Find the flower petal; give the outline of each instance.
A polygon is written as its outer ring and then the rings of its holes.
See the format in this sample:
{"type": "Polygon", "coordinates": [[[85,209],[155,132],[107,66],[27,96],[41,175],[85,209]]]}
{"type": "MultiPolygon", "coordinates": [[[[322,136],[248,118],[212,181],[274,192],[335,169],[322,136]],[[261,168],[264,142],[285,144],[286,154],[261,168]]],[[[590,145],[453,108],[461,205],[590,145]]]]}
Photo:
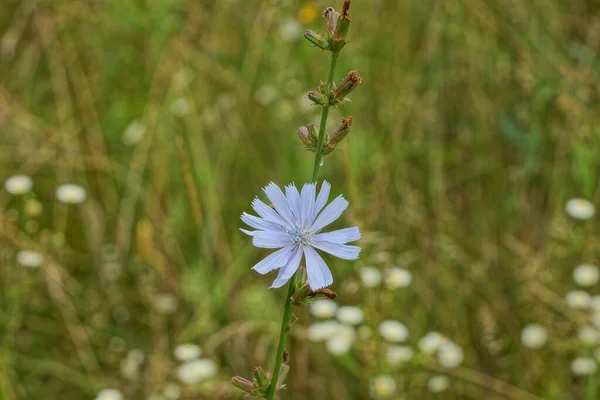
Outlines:
{"type": "Polygon", "coordinates": [[[329,197],[331,186],[327,181],[323,181],[321,188],[317,197],[312,217],[312,223],[319,213],[323,208],[327,202],[329,197]]]}
{"type": "Polygon", "coordinates": [[[349,203],[340,195],[329,204],[321,213],[316,219],[310,229],[313,232],[319,231],[319,230],[328,225],[337,219],[347,207],[349,203]]]}
{"type": "Polygon", "coordinates": [[[274,206],[277,213],[282,216],[285,221],[290,225],[293,225],[295,220],[289,204],[287,199],[279,187],[275,183],[271,183],[263,189],[265,193],[274,206]]]}
{"type": "Polygon", "coordinates": [[[278,224],[265,219],[248,214],[244,212],[241,216],[241,220],[248,225],[253,228],[263,230],[268,230],[283,231],[283,227],[278,224]]]}
{"type": "Polygon", "coordinates": [[[252,269],[261,274],[265,274],[273,270],[281,267],[287,264],[291,256],[293,255],[294,245],[290,244],[281,249],[277,250],[256,264],[252,269]]]}
{"type": "Polygon", "coordinates": [[[252,231],[253,241],[253,246],[261,248],[280,248],[286,246],[292,242],[288,234],[270,231],[252,231]]]}
{"type": "Polygon", "coordinates": [[[295,249],[293,255],[289,259],[286,265],[281,268],[277,277],[273,283],[270,288],[278,288],[282,286],[291,278],[298,268],[301,260],[302,254],[302,248],[298,246],[295,249]]]}
{"type": "Polygon", "coordinates": [[[316,188],[316,184],[312,183],[308,183],[303,186],[301,194],[301,226],[307,228],[311,225],[313,221],[311,220],[315,204],[316,188]]]}
{"type": "Polygon", "coordinates": [[[358,227],[353,227],[349,228],[346,228],[324,233],[317,234],[313,235],[313,240],[318,242],[323,241],[331,243],[341,244],[345,244],[349,242],[355,241],[360,239],[361,237],[358,227]]]}
{"type": "Polygon", "coordinates": [[[323,288],[332,284],[333,282],[333,278],[329,269],[325,262],[317,252],[311,246],[304,246],[304,253],[306,261],[306,265],[308,281],[311,289],[316,290],[323,288]]]}
{"type": "Polygon", "coordinates": [[[291,209],[296,219],[300,218],[301,209],[300,204],[300,194],[297,188],[292,184],[286,186],[286,196],[291,209]]]}
{"type": "Polygon", "coordinates": [[[285,227],[287,224],[285,220],[273,209],[257,198],[255,198],[252,203],[253,208],[260,216],[266,220],[285,227]]]}
{"type": "Polygon", "coordinates": [[[339,258],[349,260],[353,260],[358,259],[359,254],[361,250],[361,247],[340,244],[321,241],[313,241],[312,246],[328,253],[339,258]]]}

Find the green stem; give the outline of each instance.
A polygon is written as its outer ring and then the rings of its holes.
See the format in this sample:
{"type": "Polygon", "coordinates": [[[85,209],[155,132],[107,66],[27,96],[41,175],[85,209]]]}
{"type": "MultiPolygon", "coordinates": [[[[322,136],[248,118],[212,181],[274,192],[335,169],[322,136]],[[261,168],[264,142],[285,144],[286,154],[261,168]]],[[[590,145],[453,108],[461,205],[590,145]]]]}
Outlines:
{"type": "MultiPolygon", "coordinates": [[[[281,327],[275,363],[274,367],[272,371],[272,376],[270,385],[266,395],[266,400],[274,400],[277,387],[277,382],[282,363],[286,340],[290,325],[292,298],[294,291],[296,276],[296,272],[290,280],[288,287],[286,301],[283,314],[281,327]]],[[[316,182],[322,158],[322,154],[325,142],[325,130],[329,109],[329,105],[325,105],[323,108],[319,130],[317,148],[316,152],[312,178],[311,182],[316,182]]],[[[331,59],[329,74],[327,83],[329,90],[332,86],[334,76],[334,72],[337,59],[339,53],[333,51],[331,59]]]]}

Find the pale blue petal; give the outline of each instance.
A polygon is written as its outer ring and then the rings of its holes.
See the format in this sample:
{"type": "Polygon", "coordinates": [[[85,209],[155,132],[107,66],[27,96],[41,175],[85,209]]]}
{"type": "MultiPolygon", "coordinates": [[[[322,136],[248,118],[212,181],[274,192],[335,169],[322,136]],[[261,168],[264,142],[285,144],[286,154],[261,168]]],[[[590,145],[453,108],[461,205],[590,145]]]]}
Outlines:
{"type": "Polygon", "coordinates": [[[360,247],[327,242],[317,241],[312,242],[312,246],[328,253],[339,258],[349,260],[353,260],[357,259],[361,250],[360,247]]]}
{"type": "Polygon", "coordinates": [[[297,188],[292,184],[286,186],[286,196],[291,209],[296,219],[300,219],[301,212],[300,201],[300,195],[297,188]]]}
{"type": "Polygon", "coordinates": [[[288,261],[287,264],[280,269],[277,277],[273,283],[270,288],[278,288],[284,285],[292,276],[298,268],[301,260],[302,255],[302,251],[301,247],[296,247],[295,251],[288,261]]]}
{"type": "Polygon", "coordinates": [[[255,198],[252,203],[253,208],[261,217],[270,222],[280,225],[284,227],[288,225],[284,219],[273,209],[257,198],[255,198]]]}
{"type": "Polygon", "coordinates": [[[321,213],[316,219],[313,225],[311,227],[309,231],[316,232],[328,225],[337,219],[347,207],[349,203],[340,195],[329,204],[321,213]]]}
{"type": "Polygon", "coordinates": [[[307,228],[311,225],[313,221],[311,220],[313,212],[315,206],[316,184],[312,183],[308,183],[303,186],[301,194],[301,227],[307,228]]]}
{"type": "Polygon", "coordinates": [[[284,231],[284,228],[280,225],[271,221],[251,215],[244,212],[241,216],[241,220],[248,225],[253,228],[263,230],[284,231]]]}
{"type": "Polygon", "coordinates": [[[310,287],[314,290],[320,289],[330,285],[333,283],[333,278],[329,269],[325,262],[317,252],[311,246],[307,246],[303,248],[306,262],[307,276],[310,287]]]}
{"type": "Polygon", "coordinates": [[[312,217],[311,216],[312,223],[318,214],[323,208],[326,204],[328,200],[330,192],[331,186],[327,181],[323,181],[321,188],[317,197],[312,217]]]}
{"type": "Polygon", "coordinates": [[[276,211],[278,212],[289,225],[294,225],[295,218],[294,217],[287,199],[279,187],[275,183],[271,183],[263,189],[267,196],[274,206],[276,211]]]}
{"type": "Polygon", "coordinates": [[[291,240],[288,234],[276,232],[267,231],[255,231],[252,233],[253,239],[253,246],[261,248],[280,248],[285,246],[291,243],[291,240]]]}
{"type": "Polygon", "coordinates": [[[281,267],[287,264],[290,258],[293,254],[294,249],[294,245],[288,245],[283,248],[276,251],[271,254],[256,264],[252,269],[261,274],[265,274],[273,270],[281,267]]]}
{"type": "Polygon", "coordinates": [[[345,244],[349,242],[355,241],[360,239],[361,235],[359,231],[358,227],[352,227],[350,228],[346,228],[324,233],[316,234],[312,236],[314,241],[322,241],[339,244],[345,244]]]}
{"type": "Polygon", "coordinates": [[[260,231],[250,231],[242,228],[238,228],[241,229],[239,230],[246,234],[250,236],[254,236],[255,233],[260,231]]]}

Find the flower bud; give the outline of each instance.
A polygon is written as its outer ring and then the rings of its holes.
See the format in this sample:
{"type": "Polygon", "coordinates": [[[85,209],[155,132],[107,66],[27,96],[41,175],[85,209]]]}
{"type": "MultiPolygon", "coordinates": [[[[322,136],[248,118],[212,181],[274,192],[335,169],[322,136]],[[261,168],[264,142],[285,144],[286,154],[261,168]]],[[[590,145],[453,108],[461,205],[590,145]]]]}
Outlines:
{"type": "Polygon", "coordinates": [[[314,124],[310,123],[309,125],[298,127],[298,135],[301,140],[305,145],[305,148],[311,151],[315,151],[316,149],[318,139],[316,130],[314,124]]]}
{"type": "Polygon", "coordinates": [[[338,19],[340,15],[333,7],[328,7],[323,11],[323,16],[326,20],[326,30],[331,32],[335,32],[336,30],[338,19]]]}
{"type": "Polygon", "coordinates": [[[307,30],[304,34],[304,37],[313,44],[320,48],[325,50],[330,48],[330,44],[328,40],[321,34],[319,34],[311,30],[307,30]]]}
{"type": "Polygon", "coordinates": [[[346,43],[346,39],[350,24],[351,20],[349,10],[351,2],[350,0],[345,0],[341,15],[338,16],[335,30],[334,35],[332,42],[332,50],[337,52],[343,48],[346,43]]]}
{"type": "Polygon", "coordinates": [[[308,94],[308,98],[316,105],[324,105],[328,103],[328,99],[321,93],[316,91],[310,91],[308,94]]]}
{"type": "Polygon", "coordinates": [[[334,98],[337,102],[341,101],[345,97],[361,83],[362,83],[362,79],[355,69],[348,74],[340,84],[334,91],[334,98]]]}
{"type": "Polygon", "coordinates": [[[323,154],[327,154],[333,150],[347,135],[350,131],[350,128],[352,124],[352,116],[347,118],[343,119],[340,125],[329,137],[324,150],[327,149],[329,150],[323,154]]]}
{"type": "Polygon", "coordinates": [[[266,389],[269,387],[271,380],[270,374],[266,372],[263,368],[259,366],[254,368],[254,378],[257,386],[259,390],[266,389]]]}
{"type": "Polygon", "coordinates": [[[247,393],[254,396],[254,395],[258,394],[255,386],[253,382],[249,381],[249,380],[239,376],[236,376],[231,379],[231,383],[235,386],[247,393]]]}

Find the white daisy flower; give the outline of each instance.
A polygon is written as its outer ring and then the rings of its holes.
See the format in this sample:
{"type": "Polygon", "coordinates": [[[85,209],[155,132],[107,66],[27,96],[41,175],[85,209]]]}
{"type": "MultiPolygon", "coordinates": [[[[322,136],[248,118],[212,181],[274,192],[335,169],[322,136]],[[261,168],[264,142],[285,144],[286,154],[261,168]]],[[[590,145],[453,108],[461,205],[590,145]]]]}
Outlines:
{"type": "Polygon", "coordinates": [[[409,335],[408,329],[404,325],[397,321],[393,320],[387,320],[382,322],[379,326],[379,332],[383,338],[389,342],[396,343],[406,341],[409,335]]]}
{"type": "Polygon", "coordinates": [[[595,213],[595,208],[594,204],[589,201],[585,199],[579,198],[575,198],[570,200],[566,203],[565,210],[572,218],[580,220],[585,220],[589,219],[593,217],[595,213]]]}
{"type": "Polygon", "coordinates": [[[104,389],[97,394],[96,399],[97,400],[123,400],[124,398],[122,394],[119,390],[113,389],[104,389]]]}
{"type": "Polygon", "coordinates": [[[409,347],[407,346],[393,345],[388,348],[386,352],[386,359],[389,365],[395,366],[398,365],[403,364],[408,361],[412,359],[414,355],[414,351],[409,347]]]}
{"type": "Polygon", "coordinates": [[[566,298],[565,297],[567,303],[571,308],[578,309],[588,309],[591,304],[591,296],[587,292],[579,290],[575,290],[567,293],[566,298]]]}
{"type": "Polygon", "coordinates": [[[66,204],[78,204],[83,202],[86,198],[87,194],[84,188],[78,185],[72,184],[63,184],[57,188],[56,192],[56,196],[59,201],[66,204]]]}
{"type": "Polygon", "coordinates": [[[307,334],[309,341],[316,342],[320,342],[328,339],[335,335],[339,325],[338,321],[326,321],[315,323],[310,325],[307,330],[307,334]]]}
{"type": "Polygon", "coordinates": [[[30,250],[22,250],[17,253],[16,259],[19,264],[26,267],[32,268],[36,268],[40,266],[43,262],[44,258],[42,254],[36,251],[30,250]]]}
{"type": "Polygon", "coordinates": [[[593,358],[589,357],[578,357],[572,362],[571,367],[573,374],[582,376],[586,375],[590,375],[596,372],[597,368],[597,363],[593,358]]]}
{"type": "Polygon", "coordinates": [[[392,398],[396,391],[396,384],[393,378],[389,376],[385,375],[382,375],[374,377],[370,380],[370,392],[372,397],[376,399],[385,399],[392,398]]]}
{"type": "Polygon", "coordinates": [[[454,368],[460,365],[464,359],[464,355],[462,350],[459,346],[452,342],[444,342],[440,347],[437,356],[439,363],[448,368],[454,368]]]}
{"type": "Polygon", "coordinates": [[[352,306],[345,306],[338,309],[336,314],[337,318],[341,323],[349,325],[357,325],[361,323],[364,319],[364,312],[360,308],[352,306]]]}
{"type": "Polygon", "coordinates": [[[316,299],[310,306],[310,311],[314,316],[318,318],[325,319],[330,318],[334,316],[338,306],[336,302],[332,300],[328,299],[316,299]]]}
{"type": "Polygon", "coordinates": [[[589,346],[596,345],[600,343],[600,331],[592,326],[587,325],[580,328],[578,332],[578,339],[584,344],[589,346]]]}
{"type": "Polygon", "coordinates": [[[364,267],[360,269],[360,274],[361,280],[364,286],[368,288],[373,288],[379,286],[382,280],[381,272],[378,268],[370,267],[364,267]]]}
{"type": "Polygon", "coordinates": [[[590,264],[582,264],[577,267],[573,272],[573,278],[576,283],[581,286],[587,287],[595,285],[599,281],[600,277],[600,272],[597,266],[590,264]]]}
{"type": "Polygon", "coordinates": [[[429,332],[419,340],[419,345],[418,343],[419,348],[422,352],[430,355],[436,353],[439,349],[441,345],[448,341],[444,336],[437,332],[433,331],[429,332]]]}
{"type": "Polygon", "coordinates": [[[538,324],[529,324],[522,330],[521,335],[521,340],[523,345],[531,349],[539,349],[545,345],[548,337],[547,331],[542,325],[538,324]]]}
{"type": "Polygon", "coordinates": [[[352,346],[352,341],[336,337],[333,337],[326,341],[326,348],[329,353],[337,356],[345,354],[349,352],[352,346]]]}
{"type": "Polygon", "coordinates": [[[146,132],[146,128],[144,124],[142,124],[139,120],[135,120],[129,124],[126,128],[123,134],[122,140],[125,144],[129,146],[133,146],[138,143],[142,140],[146,132]]]}
{"type": "Polygon", "coordinates": [[[29,176],[23,175],[15,175],[5,180],[4,186],[7,192],[13,195],[22,195],[28,193],[32,189],[33,185],[33,181],[29,176]]]}
{"type": "Polygon", "coordinates": [[[442,392],[448,389],[450,385],[450,381],[448,377],[443,376],[439,375],[435,375],[429,379],[427,383],[427,387],[430,392],[437,393],[442,392]]]}
{"type": "Polygon", "coordinates": [[[197,360],[189,361],[182,364],[177,370],[177,375],[181,381],[187,384],[194,384],[211,378],[215,376],[217,372],[216,364],[212,360],[206,359],[199,359],[197,360]]]}
{"type": "Polygon", "coordinates": [[[201,350],[199,346],[195,344],[190,343],[187,343],[176,346],[174,354],[177,359],[181,361],[189,361],[197,359],[201,356],[201,350]]]}
{"type": "Polygon", "coordinates": [[[412,281],[412,273],[405,269],[397,267],[386,269],[385,274],[385,284],[387,288],[392,290],[409,286],[412,281]]]}
{"type": "Polygon", "coordinates": [[[274,209],[256,198],[251,204],[260,217],[242,213],[241,221],[258,230],[250,231],[242,229],[243,232],[253,237],[253,245],[260,248],[279,249],[255,265],[253,269],[262,275],[279,268],[279,273],[271,288],[280,288],[295,274],[304,255],[309,286],[314,290],[333,284],[333,278],[327,265],[315,248],[339,258],[350,260],[357,259],[360,251],[359,247],[345,244],[360,239],[358,227],[347,228],[321,234],[322,229],[336,220],[348,206],[348,202],[340,195],[326,206],[330,190],[330,184],[324,181],[317,197],[315,183],[304,184],[301,194],[293,184],[287,186],[285,196],[278,186],[272,183],[264,188],[266,195],[273,204],[274,209]]]}

